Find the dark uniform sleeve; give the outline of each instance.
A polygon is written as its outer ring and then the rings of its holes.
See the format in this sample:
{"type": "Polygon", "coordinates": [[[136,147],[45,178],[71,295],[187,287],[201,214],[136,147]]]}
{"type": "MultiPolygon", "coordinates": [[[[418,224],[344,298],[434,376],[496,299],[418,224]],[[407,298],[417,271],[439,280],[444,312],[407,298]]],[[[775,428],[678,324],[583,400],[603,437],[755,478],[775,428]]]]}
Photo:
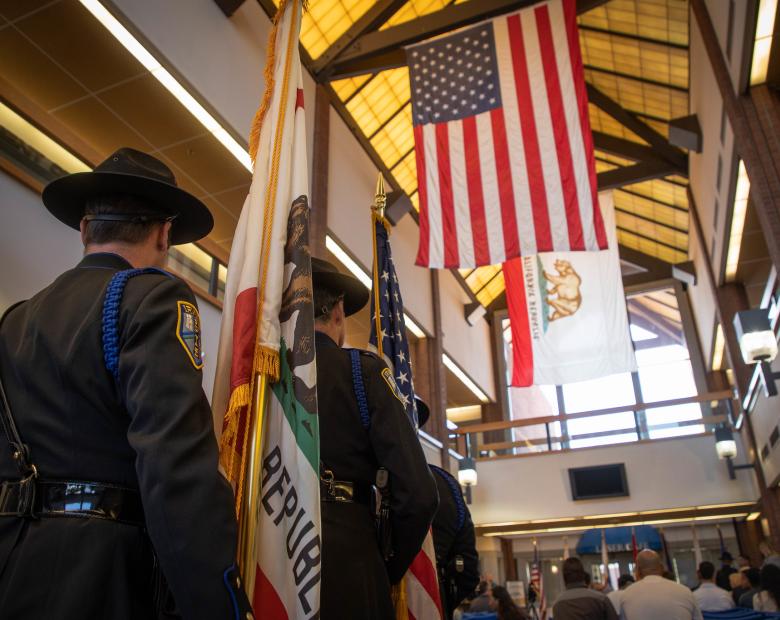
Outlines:
{"type": "Polygon", "coordinates": [[[131,419],[127,438],[137,454],[136,467],[148,531],[179,610],[184,618],[246,618],[249,605],[235,570],[231,570],[235,562],[237,533],[232,489],[218,470],[218,454],[210,407],[202,388],[201,372],[179,336],[179,301],[197,304],[189,288],[180,280],[141,275],[138,279],[159,278],[135,309],[128,308],[122,331],[119,367],[120,394],[131,419]]]}
{"type": "Polygon", "coordinates": [[[455,579],[457,590],[458,602],[473,595],[480,579],[476,543],[475,530],[469,510],[466,508],[464,521],[453,544],[452,557],[461,556],[463,560],[463,571],[459,572],[454,569],[452,573],[455,579]]]}
{"type": "Polygon", "coordinates": [[[418,438],[405,412],[404,407],[382,375],[382,370],[387,366],[381,361],[372,357],[363,357],[371,420],[369,435],[379,466],[386,468],[390,474],[391,510],[391,523],[394,555],[386,564],[391,583],[398,583],[421,548],[438,505],[438,492],[429,470],[418,438]]]}

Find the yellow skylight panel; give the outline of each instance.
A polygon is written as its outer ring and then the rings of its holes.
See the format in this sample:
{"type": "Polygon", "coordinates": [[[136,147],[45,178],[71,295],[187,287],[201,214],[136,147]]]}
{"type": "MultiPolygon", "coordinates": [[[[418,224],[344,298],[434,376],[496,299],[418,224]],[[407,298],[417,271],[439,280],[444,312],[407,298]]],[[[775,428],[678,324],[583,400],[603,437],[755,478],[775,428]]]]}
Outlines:
{"type": "Polygon", "coordinates": [[[407,194],[411,194],[417,187],[417,178],[415,154],[413,150],[397,164],[391,171],[393,175],[403,189],[407,194]]]}
{"type": "Polygon", "coordinates": [[[505,282],[503,272],[499,272],[495,278],[488,283],[478,296],[479,301],[484,305],[488,305],[500,295],[505,289],[505,282]]]}
{"type": "Polygon", "coordinates": [[[347,99],[359,88],[371,78],[370,74],[364,75],[352,78],[347,78],[330,82],[330,84],[342,102],[347,99]]]}
{"type": "Polygon", "coordinates": [[[364,88],[349,101],[347,108],[366,136],[370,136],[396,111],[410,99],[408,71],[406,67],[385,71],[366,84],[364,88]]]}
{"type": "Polygon", "coordinates": [[[501,265],[491,265],[477,268],[473,270],[466,279],[466,282],[472,291],[476,292],[488,283],[498,272],[501,268],[501,265]]]}
{"type": "Polygon", "coordinates": [[[414,140],[411,117],[411,104],[409,104],[371,139],[371,143],[386,165],[390,167],[396,164],[414,145],[414,140]]]}
{"type": "Polygon", "coordinates": [[[313,59],[317,58],[334,42],[360,17],[375,3],[371,0],[312,0],[302,17],[300,41],[313,59]]]}
{"type": "Polygon", "coordinates": [[[389,19],[380,29],[385,29],[414,19],[420,16],[440,10],[446,7],[450,3],[446,0],[410,0],[389,19]]]}

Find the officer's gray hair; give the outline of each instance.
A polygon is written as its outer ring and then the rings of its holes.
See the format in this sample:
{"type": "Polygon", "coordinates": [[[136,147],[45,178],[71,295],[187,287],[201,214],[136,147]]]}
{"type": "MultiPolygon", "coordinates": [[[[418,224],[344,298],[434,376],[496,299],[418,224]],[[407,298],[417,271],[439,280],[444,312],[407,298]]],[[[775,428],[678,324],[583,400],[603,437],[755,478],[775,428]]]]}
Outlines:
{"type": "Polygon", "coordinates": [[[315,288],[314,293],[314,316],[316,321],[327,322],[330,318],[332,311],[344,298],[344,293],[322,288],[315,288]]]}
{"type": "MultiPolygon", "coordinates": [[[[89,221],[86,226],[85,239],[85,244],[101,244],[113,242],[120,242],[134,244],[143,242],[159,222],[153,221],[140,222],[122,221],[89,221]]],[[[104,195],[88,200],[85,206],[85,215],[130,214],[139,212],[146,213],[152,213],[156,210],[145,201],[130,195],[119,194],[115,195],[104,195]]]]}

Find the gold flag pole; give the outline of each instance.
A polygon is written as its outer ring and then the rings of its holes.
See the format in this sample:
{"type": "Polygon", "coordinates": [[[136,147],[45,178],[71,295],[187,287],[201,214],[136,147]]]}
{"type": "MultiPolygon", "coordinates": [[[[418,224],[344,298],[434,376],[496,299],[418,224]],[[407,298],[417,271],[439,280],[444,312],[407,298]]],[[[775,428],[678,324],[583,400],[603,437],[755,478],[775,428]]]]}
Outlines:
{"type": "Polygon", "coordinates": [[[268,380],[266,373],[258,373],[255,379],[250,411],[251,426],[248,436],[250,444],[244,446],[244,450],[249,450],[243,482],[243,493],[239,512],[238,561],[240,572],[247,587],[251,587],[255,583],[256,569],[255,553],[261,481],[262,444],[268,380]]]}
{"type": "Polygon", "coordinates": [[[383,175],[380,171],[377,181],[374,202],[371,208],[372,215],[371,222],[372,229],[373,257],[373,290],[374,316],[377,339],[377,354],[383,356],[383,351],[381,335],[380,313],[379,290],[379,270],[377,250],[376,222],[380,221],[384,224],[384,215],[386,204],[386,195],[384,187],[383,175]]]}

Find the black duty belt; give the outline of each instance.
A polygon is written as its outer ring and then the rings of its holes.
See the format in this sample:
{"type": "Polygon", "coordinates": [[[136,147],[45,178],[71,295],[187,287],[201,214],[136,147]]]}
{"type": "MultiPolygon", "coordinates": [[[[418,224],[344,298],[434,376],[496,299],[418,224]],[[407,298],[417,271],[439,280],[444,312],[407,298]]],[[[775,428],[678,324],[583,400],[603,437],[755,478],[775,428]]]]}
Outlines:
{"type": "Polygon", "coordinates": [[[321,479],[321,502],[359,503],[371,506],[374,495],[374,488],[371,484],[336,480],[324,475],[321,479]]]}
{"type": "Polygon", "coordinates": [[[0,485],[0,516],[33,517],[81,517],[102,519],[140,526],[144,526],[144,514],[139,491],[110,484],[79,481],[51,481],[32,478],[20,481],[3,481],[0,485]]]}

